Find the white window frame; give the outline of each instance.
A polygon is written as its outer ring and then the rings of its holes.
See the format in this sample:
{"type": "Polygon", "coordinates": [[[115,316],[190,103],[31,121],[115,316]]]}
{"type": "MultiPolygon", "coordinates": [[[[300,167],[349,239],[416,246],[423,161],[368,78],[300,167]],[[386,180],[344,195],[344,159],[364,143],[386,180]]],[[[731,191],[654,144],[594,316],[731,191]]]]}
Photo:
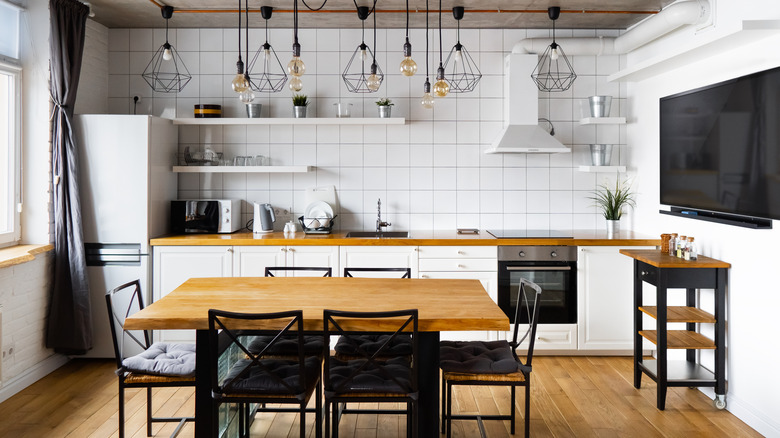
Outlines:
{"type": "Polygon", "coordinates": [[[7,173],[9,180],[9,203],[8,207],[9,217],[9,231],[0,231],[0,248],[19,244],[21,237],[21,229],[20,216],[22,201],[21,176],[21,162],[22,154],[21,150],[22,126],[22,71],[20,67],[9,63],[0,62],[0,72],[9,75],[12,79],[12,95],[14,100],[12,110],[12,119],[9,124],[10,128],[8,135],[12,146],[9,151],[8,169],[0,169],[0,175],[7,173]]]}

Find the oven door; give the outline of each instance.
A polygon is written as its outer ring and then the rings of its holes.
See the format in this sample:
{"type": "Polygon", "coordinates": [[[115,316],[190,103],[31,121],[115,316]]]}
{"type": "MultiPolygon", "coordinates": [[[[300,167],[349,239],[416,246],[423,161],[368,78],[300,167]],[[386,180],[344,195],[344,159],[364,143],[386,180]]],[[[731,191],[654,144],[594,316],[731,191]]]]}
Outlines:
{"type": "MultiPolygon", "coordinates": [[[[498,274],[498,305],[514,324],[515,308],[520,287],[520,278],[524,278],[539,285],[542,289],[539,318],[539,323],[545,324],[573,324],[577,322],[576,262],[523,262],[499,261],[498,274]]],[[[520,323],[528,323],[531,310],[523,297],[520,312],[520,323]]]]}

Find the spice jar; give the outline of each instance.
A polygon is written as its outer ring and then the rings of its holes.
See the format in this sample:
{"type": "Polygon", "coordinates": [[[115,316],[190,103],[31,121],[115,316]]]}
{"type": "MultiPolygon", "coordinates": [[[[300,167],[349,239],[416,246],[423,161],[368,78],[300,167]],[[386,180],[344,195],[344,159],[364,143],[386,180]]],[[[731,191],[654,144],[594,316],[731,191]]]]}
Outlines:
{"type": "Polygon", "coordinates": [[[671,236],[671,234],[661,234],[661,250],[664,254],[669,252],[669,244],[671,236]]]}
{"type": "Polygon", "coordinates": [[[668,254],[671,256],[675,256],[676,250],[677,236],[679,235],[676,233],[672,233],[669,242],[668,254]]]}
{"type": "Polygon", "coordinates": [[[687,237],[683,235],[676,241],[676,257],[681,258],[683,258],[683,252],[685,244],[687,241],[687,237]]]}

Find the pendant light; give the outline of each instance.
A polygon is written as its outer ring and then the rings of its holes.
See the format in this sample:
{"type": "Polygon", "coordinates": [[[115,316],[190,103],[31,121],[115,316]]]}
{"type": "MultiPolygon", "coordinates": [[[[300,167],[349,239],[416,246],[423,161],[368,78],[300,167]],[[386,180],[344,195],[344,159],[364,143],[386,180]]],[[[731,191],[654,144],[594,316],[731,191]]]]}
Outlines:
{"type": "Polygon", "coordinates": [[[289,87],[292,91],[297,92],[301,90],[303,85],[300,77],[305,73],[305,65],[300,58],[300,45],[298,41],[298,4],[297,0],[294,0],[294,40],[292,48],[293,50],[293,56],[287,67],[287,72],[293,76],[289,83],[289,87]]]}
{"type": "MultiPolygon", "coordinates": [[[[241,102],[247,104],[251,103],[254,99],[255,95],[251,86],[252,83],[249,72],[249,65],[247,65],[245,70],[244,77],[248,85],[247,89],[243,92],[239,94],[239,98],[241,102]]],[[[249,62],[249,55],[248,51],[249,43],[248,39],[249,25],[249,13],[248,0],[245,0],[246,25],[245,28],[245,55],[248,62],[249,62]]],[[[239,30],[239,40],[240,38],[240,28],[239,30]]],[[[240,8],[239,10],[239,16],[240,14],[240,8]]]]}
{"type": "Polygon", "coordinates": [[[236,64],[236,68],[237,72],[231,83],[232,90],[239,94],[243,93],[249,89],[249,82],[246,78],[244,70],[244,65],[241,52],[241,15],[242,9],[241,4],[241,0],[239,0],[238,15],[238,60],[236,64]]]}
{"type": "Polygon", "coordinates": [[[400,71],[404,76],[411,77],[417,72],[417,64],[412,58],[412,47],[409,38],[409,1],[406,0],[406,33],[405,42],[403,46],[404,59],[400,62],[400,71]]]}
{"type": "Polygon", "coordinates": [[[577,76],[563,50],[555,41],[555,22],[558,18],[560,14],[560,7],[548,7],[548,15],[553,23],[552,33],[553,41],[545,50],[539,62],[533,72],[531,76],[540,91],[565,91],[569,89],[577,76]]]}
{"type": "Polygon", "coordinates": [[[445,79],[444,67],[442,61],[442,27],[441,16],[442,2],[439,0],[439,66],[437,70],[437,81],[434,83],[433,90],[436,97],[445,97],[449,92],[449,85],[445,79]]]}
{"type": "MultiPolygon", "coordinates": [[[[365,21],[372,12],[367,6],[358,6],[357,13],[361,21],[362,31],[362,41],[357,47],[349,61],[342,75],[342,77],[349,92],[356,93],[370,93],[378,91],[384,78],[383,72],[376,62],[375,55],[369,46],[365,44],[364,37],[365,30],[364,27],[365,21]],[[370,57],[371,63],[367,71],[366,65],[370,57]]],[[[376,16],[374,11],[374,48],[376,43],[376,16]]]]}
{"type": "Polygon", "coordinates": [[[428,15],[429,10],[428,7],[428,0],[426,0],[426,50],[425,54],[426,74],[426,79],[424,85],[424,93],[421,100],[421,105],[426,109],[432,109],[434,106],[434,100],[431,94],[431,84],[429,80],[429,38],[428,15]]]}
{"type": "Polygon", "coordinates": [[[453,7],[453,15],[457,22],[457,41],[451,50],[444,64],[445,74],[445,78],[450,87],[450,92],[456,93],[469,92],[473,91],[479,82],[482,76],[476,64],[466,49],[460,42],[460,21],[463,17],[465,12],[464,7],[460,6],[453,7]]]}
{"type": "Polygon", "coordinates": [[[273,93],[279,92],[283,89],[288,77],[280,61],[273,48],[268,41],[268,22],[272,16],[273,8],[269,6],[263,6],[260,8],[262,17],[265,19],[265,29],[266,39],[264,44],[258,49],[247,68],[247,75],[255,78],[250,80],[250,86],[253,91],[273,93]],[[257,65],[259,59],[261,63],[259,73],[252,72],[257,65]]]}
{"type": "Polygon", "coordinates": [[[161,12],[166,24],[166,41],[156,52],[142,74],[144,79],[154,91],[161,92],[179,92],[185,87],[192,77],[175,48],[168,42],[168,29],[169,19],[173,16],[174,8],[170,6],[162,6],[161,12]]]}

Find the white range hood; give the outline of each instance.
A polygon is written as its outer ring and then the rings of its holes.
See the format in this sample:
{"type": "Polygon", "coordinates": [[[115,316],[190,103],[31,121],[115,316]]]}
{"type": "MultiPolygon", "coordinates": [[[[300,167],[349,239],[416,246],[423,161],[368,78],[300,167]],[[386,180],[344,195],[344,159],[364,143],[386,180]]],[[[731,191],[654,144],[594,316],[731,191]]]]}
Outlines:
{"type": "Polygon", "coordinates": [[[530,76],[538,61],[538,54],[529,54],[511,53],[505,57],[505,81],[504,85],[505,95],[504,103],[505,107],[505,112],[508,116],[507,125],[493,142],[491,148],[487,149],[484,153],[565,153],[570,152],[570,148],[562,144],[545,130],[538,126],[538,88],[530,76]]]}

